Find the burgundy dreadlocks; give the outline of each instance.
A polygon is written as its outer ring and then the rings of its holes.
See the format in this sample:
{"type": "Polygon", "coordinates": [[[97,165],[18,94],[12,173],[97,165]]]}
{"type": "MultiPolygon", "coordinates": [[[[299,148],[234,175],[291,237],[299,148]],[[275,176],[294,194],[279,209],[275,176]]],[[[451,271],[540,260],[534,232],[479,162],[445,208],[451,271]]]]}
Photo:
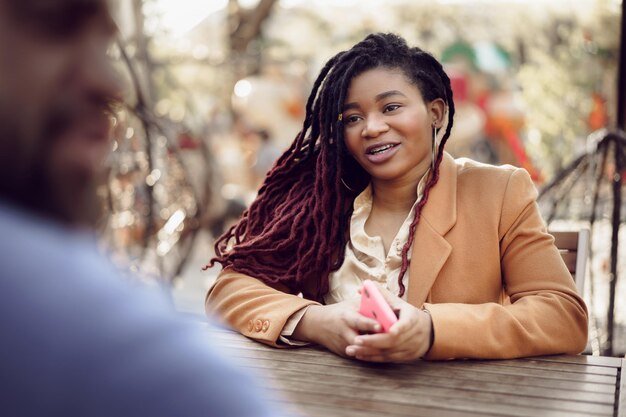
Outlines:
{"type": "Polygon", "coordinates": [[[398,278],[401,297],[405,290],[402,279],[408,268],[408,251],[412,244],[416,228],[432,187],[437,183],[444,145],[450,135],[455,111],[449,79],[440,63],[430,54],[416,47],[409,48],[404,40],[396,35],[379,33],[370,35],[349,50],[337,54],[326,63],[315,82],[306,105],[306,114],[303,127],[288,150],[280,157],[265,179],[256,199],[238,222],[215,242],[215,256],[206,268],[213,266],[217,262],[238,272],[255,277],[268,284],[283,284],[293,293],[303,292],[305,297],[320,301],[329,290],[329,273],[338,269],[343,262],[347,235],[347,227],[354,199],[369,183],[369,176],[348,153],[345,146],[343,121],[339,117],[352,79],[365,71],[376,68],[401,69],[410,83],[417,85],[426,103],[441,97],[448,106],[448,121],[444,135],[439,145],[434,171],[425,187],[423,198],[418,204],[410,229],[409,237],[402,250],[402,267],[398,278]],[[342,177],[356,191],[352,192],[342,186],[342,177]]]}

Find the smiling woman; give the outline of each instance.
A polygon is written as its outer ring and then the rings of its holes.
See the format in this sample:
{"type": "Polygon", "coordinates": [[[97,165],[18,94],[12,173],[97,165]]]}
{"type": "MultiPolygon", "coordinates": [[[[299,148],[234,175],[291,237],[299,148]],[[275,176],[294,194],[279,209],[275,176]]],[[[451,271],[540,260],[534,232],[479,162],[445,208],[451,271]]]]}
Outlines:
{"type": "Polygon", "coordinates": [[[442,126],[446,102],[439,98],[426,104],[417,86],[411,84],[401,70],[391,70],[384,68],[377,68],[365,72],[354,78],[349,89],[342,117],[345,121],[345,140],[348,151],[372,177],[372,184],[375,188],[381,186],[381,181],[404,181],[416,184],[426,171],[430,163],[430,159],[432,128],[442,126]]]}
{"type": "Polygon", "coordinates": [[[324,65],[309,98],[303,128],[289,149],[275,163],[252,205],[239,222],[217,241],[215,259],[225,267],[207,297],[207,312],[220,314],[232,327],[249,337],[279,347],[318,342],[335,353],[369,361],[409,361],[421,358],[504,358],[561,353],[578,353],[585,347],[587,332],[587,310],[550,236],[546,232],[535,202],[536,192],[527,172],[510,166],[494,167],[467,160],[455,160],[443,150],[453,125],[454,105],[450,81],[439,62],[431,55],[391,34],[372,34],[349,50],[337,54],[324,65]],[[378,282],[388,303],[399,313],[399,319],[387,333],[380,333],[378,322],[358,314],[358,292],[366,278],[378,282]]]}

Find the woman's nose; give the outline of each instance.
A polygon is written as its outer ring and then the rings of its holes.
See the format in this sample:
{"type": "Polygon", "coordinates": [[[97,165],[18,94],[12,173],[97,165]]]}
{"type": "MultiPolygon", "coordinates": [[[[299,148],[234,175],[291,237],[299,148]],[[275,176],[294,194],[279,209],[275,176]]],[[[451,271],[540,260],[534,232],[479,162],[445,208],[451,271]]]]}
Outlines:
{"type": "Polygon", "coordinates": [[[369,138],[374,138],[385,132],[389,130],[389,126],[385,121],[383,115],[372,115],[367,117],[366,122],[364,128],[362,132],[362,137],[369,138]]]}

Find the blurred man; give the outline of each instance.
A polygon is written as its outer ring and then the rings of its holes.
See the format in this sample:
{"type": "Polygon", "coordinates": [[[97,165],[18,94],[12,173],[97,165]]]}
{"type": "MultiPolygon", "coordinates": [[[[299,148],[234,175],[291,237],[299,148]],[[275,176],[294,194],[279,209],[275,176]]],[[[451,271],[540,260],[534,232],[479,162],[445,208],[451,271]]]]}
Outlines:
{"type": "Polygon", "coordinates": [[[97,216],[95,190],[109,147],[110,107],[120,99],[120,85],[105,53],[115,31],[104,0],[0,0],[0,269],[0,414],[10,416],[275,416],[246,377],[206,345],[210,336],[179,322],[159,298],[129,290],[118,278],[112,266],[97,253],[94,237],[86,231],[97,216]]]}

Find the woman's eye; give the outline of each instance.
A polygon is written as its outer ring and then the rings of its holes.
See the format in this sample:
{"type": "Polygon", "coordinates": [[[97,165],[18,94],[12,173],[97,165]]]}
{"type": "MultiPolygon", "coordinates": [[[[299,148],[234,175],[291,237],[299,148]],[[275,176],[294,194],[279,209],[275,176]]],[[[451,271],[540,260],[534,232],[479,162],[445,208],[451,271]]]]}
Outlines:
{"type": "Polygon", "coordinates": [[[360,117],[355,115],[351,115],[346,118],[346,122],[349,124],[353,124],[359,121],[360,119],[360,117]]]}
{"type": "Polygon", "coordinates": [[[396,109],[400,108],[400,105],[394,104],[389,105],[385,106],[384,111],[384,112],[388,112],[396,110],[396,109]]]}

